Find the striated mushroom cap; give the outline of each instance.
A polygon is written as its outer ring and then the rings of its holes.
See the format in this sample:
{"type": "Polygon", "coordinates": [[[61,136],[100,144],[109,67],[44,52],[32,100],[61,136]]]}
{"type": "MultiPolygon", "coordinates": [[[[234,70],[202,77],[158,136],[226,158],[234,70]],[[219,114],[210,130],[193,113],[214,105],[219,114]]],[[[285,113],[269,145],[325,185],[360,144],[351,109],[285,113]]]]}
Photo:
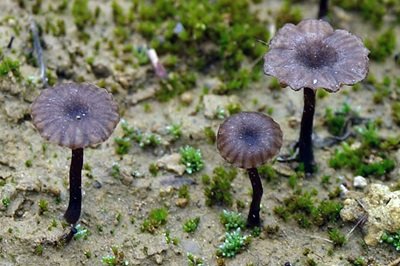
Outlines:
{"type": "Polygon", "coordinates": [[[255,168],[265,163],[279,152],[282,145],[282,132],[279,125],[270,117],[261,113],[255,112],[243,112],[233,115],[228,118],[220,125],[217,136],[217,147],[221,156],[227,161],[238,167],[247,169],[251,168],[255,168]]]}
{"type": "Polygon", "coordinates": [[[43,90],[31,107],[31,112],[33,123],[38,130],[42,137],[61,146],[68,147],[72,149],[83,148],[103,142],[110,136],[119,121],[119,117],[117,104],[113,100],[112,95],[105,90],[91,84],[85,84],[68,83],[56,85],[55,87],[43,90]]]}
{"type": "Polygon", "coordinates": [[[352,85],[364,79],[368,72],[368,57],[369,51],[364,45],[360,38],[344,30],[333,30],[329,23],[322,20],[310,19],[302,20],[298,25],[289,24],[285,24],[277,33],[270,42],[270,50],[264,57],[264,74],[276,77],[280,82],[289,86],[294,90],[298,90],[305,87],[313,89],[322,88],[330,92],[337,92],[343,84],[352,85]]]}

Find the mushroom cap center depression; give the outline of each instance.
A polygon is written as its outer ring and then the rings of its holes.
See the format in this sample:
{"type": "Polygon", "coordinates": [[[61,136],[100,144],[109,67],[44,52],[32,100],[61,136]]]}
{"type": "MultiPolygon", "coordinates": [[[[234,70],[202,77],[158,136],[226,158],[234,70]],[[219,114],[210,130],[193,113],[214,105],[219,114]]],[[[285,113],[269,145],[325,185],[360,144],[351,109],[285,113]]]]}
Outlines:
{"type": "Polygon", "coordinates": [[[254,130],[247,128],[242,128],[239,133],[239,137],[241,141],[242,141],[247,145],[245,146],[251,147],[257,145],[259,145],[260,137],[260,132],[256,131],[258,130],[254,130]]]}
{"type": "Polygon", "coordinates": [[[68,118],[74,121],[78,121],[83,119],[88,116],[89,111],[89,107],[85,104],[80,102],[74,102],[65,106],[65,107],[64,111],[68,118]]]}
{"type": "Polygon", "coordinates": [[[321,41],[315,41],[310,43],[309,42],[300,44],[297,48],[296,59],[305,66],[311,68],[315,69],[334,65],[338,60],[338,55],[335,49],[330,46],[325,44],[321,41]]]}

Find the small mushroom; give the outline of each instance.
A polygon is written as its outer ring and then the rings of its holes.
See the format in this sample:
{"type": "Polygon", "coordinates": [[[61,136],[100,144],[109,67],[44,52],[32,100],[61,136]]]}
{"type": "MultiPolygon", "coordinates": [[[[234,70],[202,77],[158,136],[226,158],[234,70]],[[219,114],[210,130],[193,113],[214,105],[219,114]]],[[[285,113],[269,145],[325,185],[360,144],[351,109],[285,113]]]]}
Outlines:
{"type": "Polygon", "coordinates": [[[104,141],[111,135],[119,120],[118,108],[110,93],[91,84],[85,84],[68,83],[56,85],[55,87],[43,90],[31,107],[31,112],[33,123],[42,137],[61,146],[68,147],[72,150],[72,154],[69,179],[70,183],[70,193],[69,204],[64,216],[66,220],[69,224],[75,225],[79,219],[81,211],[81,201],[82,197],[81,188],[81,174],[83,163],[83,151],[85,147],[96,145],[104,141]]]}
{"type": "Polygon", "coordinates": [[[246,168],[252,185],[253,192],[251,205],[247,221],[248,227],[260,226],[260,205],[263,192],[262,185],[257,168],[265,163],[279,152],[282,144],[282,132],[279,125],[270,117],[258,112],[241,112],[227,118],[219,127],[217,138],[217,147],[221,156],[230,163],[240,168],[246,168]]]}
{"type": "Polygon", "coordinates": [[[299,142],[299,161],[303,163],[306,173],[313,173],[314,157],[312,147],[312,131],[315,108],[315,92],[317,88],[322,88],[330,92],[337,92],[343,84],[352,85],[362,80],[366,77],[368,70],[368,50],[364,45],[361,39],[344,30],[333,30],[329,23],[322,20],[308,19],[302,21],[297,25],[285,24],[271,40],[268,53],[264,57],[264,74],[276,77],[282,84],[286,84],[294,90],[304,89],[304,105],[299,142]]]}

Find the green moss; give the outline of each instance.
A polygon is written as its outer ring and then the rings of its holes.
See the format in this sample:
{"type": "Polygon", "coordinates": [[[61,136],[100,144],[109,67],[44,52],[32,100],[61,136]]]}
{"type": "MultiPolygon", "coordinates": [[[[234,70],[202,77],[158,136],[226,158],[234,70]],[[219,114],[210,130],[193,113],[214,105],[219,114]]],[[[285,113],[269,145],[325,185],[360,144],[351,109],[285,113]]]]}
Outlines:
{"type": "Polygon", "coordinates": [[[232,187],[231,182],[235,179],[237,175],[237,171],[235,169],[227,170],[222,167],[216,167],[214,169],[212,178],[206,175],[204,175],[202,179],[204,184],[205,184],[204,193],[206,197],[206,206],[220,205],[231,206],[233,202],[233,198],[231,190],[232,187]]]}
{"type": "Polygon", "coordinates": [[[135,22],[135,29],[146,38],[152,41],[150,46],[156,49],[160,55],[171,54],[176,56],[191,68],[204,72],[211,70],[213,74],[218,75],[223,81],[224,86],[223,90],[227,92],[248,87],[250,81],[256,76],[260,76],[259,72],[245,69],[243,62],[256,60],[265,52],[265,48],[257,43],[257,39],[268,40],[269,35],[264,22],[259,20],[257,16],[250,11],[250,1],[246,0],[230,1],[226,0],[212,1],[182,0],[162,0],[160,1],[143,1],[132,7],[132,11],[138,16],[135,22]],[[211,69],[209,65],[217,65],[211,69]]]}
{"type": "Polygon", "coordinates": [[[243,236],[239,227],[238,229],[232,232],[227,232],[225,236],[225,240],[223,244],[220,245],[217,251],[217,256],[227,257],[229,258],[234,257],[243,250],[244,250],[244,248],[250,244],[251,238],[248,236],[243,236]]]}
{"type": "Polygon", "coordinates": [[[11,201],[9,197],[5,197],[2,199],[2,203],[5,208],[9,208],[8,207],[11,203],[11,201]]]}
{"type": "Polygon", "coordinates": [[[180,198],[184,198],[188,200],[190,200],[189,186],[188,185],[185,185],[181,186],[178,190],[178,197],[180,198]]]}
{"type": "Polygon", "coordinates": [[[266,181],[271,182],[271,181],[275,182],[277,181],[279,177],[278,174],[274,168],[269,164],[266,164],[259,167],[258,168],[259,175],[265,179],[266,181]]]}
{"type": "Polygon", "coordinates": [[[214,144],[216,140],[216,135],[214,131],[211,127],[205,127],[204,129],[204,133],[208,143],[210,144],[214,144]]]}
{"type": "Polygon", "coordinates": [[[396,47],[396,34],[393,28],[387,30],[377,37],[376,40],[371,40],[369,39],[365,41],[365,44],[370,51],[370,53],[369,57],[374,60],[379,61],[383,61],[392,54],[396,47]]]}
{"type": "Polygon", "coordinates": [[[332,229],[328,231],[329,239],[333,241],[334,246],[342,246],[347,242],[347,238],[346,237],[339,229],[335,228],[332,229]]]}
{"type": "Polygon", "coordinates": [[[198,257],[194,255],[189,252],[187,254],[187,260],[188,266],[202,266],[206,265],[204,264],[204,260],[202,258],[198,258],[198,257]]]}
{"type": "Polygon", "coordinates": [[[186,169],[185,168],[186,173],[191,174],[199,171],[203,169],[204,165],[204,160],[203,162],[201,151],[190,146],[187,146],[180,148],[181,162],[181,163],[185,165],[186,169]]]}
{"type": "Polygon", "coordinates": [[[150,166],[149,167],[148,169],[152,176],[157,176],[157,175],[159,171],[159,169],[157,165],[158,164],[152,163],[148,165],[150,166]]]}
{"type": "Polygon", "coordinates": [[[25,162],[25,166],[28,168],[32,167],[32,160],[26,160],[25,162]]]}
{"type": "Polygon", "coordinates": [[[329,107],[325,109],[324,124],[327,128],[329,133],[330,133],[335,136],[339,136],[343,134],[345,129],[345,125],[350,113],[352,111],[350,106],[346,103],[344,103],[342,108],[339,112],[335,112],[330,108],[329,107]]]}
{"type": "Polygon", "coordinates": [[[374,26],[379,27],[382,25],[384,15],[390,10],[387,1],[379,0],[334,0],[332,4],[337,5],[347,10],[355,11],[360,12],[364,20],[369,22],[373,24],[374,26]]]}
{"type": "Polygon", "coordinates": [[[83,30],[88,24],[92,24],[93,18],[93,14],[88,5],[88,0],[74,0],[74,1],[72,5],[72,14],[76,25],[79,30],[83,30]]]}
{"type": "Polygon", "coordinates": [[[400,231],[399,231],[395,233],[384,232],[381,237],[381,242],[387,243],[388,244],[392,246],[398,251],[400,251],[400,231]]]}
{"type": "Polygon", "coordinates": [[[48,211],[48,201],[44,199],[40,199],[38,203],[39,209],[39,215],[41,215],[48,211]]]}
{"type": "Polygon", "coordinates": [[[129,263],[125,258],[123,251],[119,250],[119,248],[115,245],[111,247],[112,255],[107,255],[102,257],[102,263],[109,266],[120,266],[129,265],[129,263]]]}
{"type": "Polygon", "coordinates": [[[187,72],[177,73],[173,72],[169,74],[167,79],[160,80],[160,89],[156,93],[156,98],[160,101],[165,102],[186,91],[194,89],[196,85],[196,75],[192,72],[187,72]]]}
{"type": "Polygon", "coordinates": [[[307,228],[311,227],[313,224],[317,226],[322,226],[329,223],[333,223],[339,220],[339,213],[343,206],[340,202],[329,200],[324,200],[318,203],[318,199],[316,197],[316,191],[303,192],[300,190],[296,190],[294,194],[284,199],[283,204],[275,207],[274,209],[274,213],[285,221],[287,221],[291,218],[297,221],[300,227],[307,228]]]}
{"type": "Polygon", "coordinates": [[[141,228],[142,232],[148,232],[154,234],[158,228],[167,223],[168,214],[168,210],[165,208],[157,208],[159,209],[155,209],[151,210],[149,214],[147,219],[142,223],[141,228]]]}
{"type": "Polygon", "coordinates": [[[227,231],[235,230],[239,228],[244,229],[246,225],[246,219],[241,215],[243,214],[232,211],[223,210],[223,211],[220,215],[220,221],[227,231]]]}
{"type": "Polygon", "coordinates": [[[13,76],[18,79],[21,79],[22,77],[20,70],[20,63],[18,60],[14,60],[8,57],[4,57],[0,62],[0,77],[4,77],[12,73],[13,76]]]}
{"type": "Polygon", "coordinates": [[[179,139],[182,135],[182,126],[181,124],[173,123],[172,124],[167,126],[166,129],[168,134],[171,135],[174,140],[175,140],[179,139]]]}
{"type": "Polygon", "coordinates": [[[276,26],[279,30],[284,24],[289,23],[297,24],[301,21],[303,16],[302,17],[301,9],[297,7],[293,7],[293,5],[290,0],[285,0],[283,3],[276,16],[276,26]]]}
{"type": "Polygon", "coordinates": [[[341,149],[336,149],[333,155],[329,161],[329,166],[337,169],[346,168],[355,171],[355,175],[370,176],[382,176],[392,171],[395,167],[395,163],[393,159],[389,158],[385,152],[381,150],[381,144],[384,143],[377,133],[377,129],[374,123],[369,123],[364,127],[360,127],[357,131],[358,135],[361,140],[361,144],[360,147],[353,148],[345,142],[342,145],[341,149]],[[374,159],[375,160],[370,160],[372,154],[374,159]]]}
{"type": "Polygon", "coordinates": [[[242,109],[240,104],[238,103],[230,103],[226,106],[226,110],[230,113],[228,114],[231,115],[241,112],[242,109]]]}
{"type": "Polygon", "coordinates": [[[399,126],[400,126],[400,101],[394,101],[396,102],[392,103],[391,107],[392,117],[393,121],[399,126]]]}
{"type": "Polygon", "coordinates": [[[188,233],[192,233],[196,231],[198,227],[200,221],[200,217],[196,217],[196,218],[189,219],[184,222],[183,226],[183,230],[188,233]]]}

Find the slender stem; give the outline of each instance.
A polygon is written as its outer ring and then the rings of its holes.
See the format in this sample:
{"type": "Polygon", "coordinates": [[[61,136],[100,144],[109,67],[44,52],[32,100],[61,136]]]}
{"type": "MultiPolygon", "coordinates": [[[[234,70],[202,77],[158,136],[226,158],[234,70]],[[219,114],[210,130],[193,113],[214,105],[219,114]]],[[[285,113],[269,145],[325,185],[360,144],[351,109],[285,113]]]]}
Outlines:
{"type": "Polygon", "coordinates": [[[261,225],[260,216],[260,208],[261,200],[263,193],[263,189],[260,177],[257,168],[249,168],[251,169],[247,169],[248,173],[251,183],[253,191],[252,197],[252,201],[250,207],[250,209],[247,221],[247,225],[250,227],[260,226],[261,225]]]}
{"type": "Polygon", "coordinates": [[[318,19],[323,19],[325,20],[328,14],[328,0],[320,0],[319,5],[318,19]]]}
{"type": "Polygon", "coordinates": [[[315,91],[309,88],[304,88],[304,106],[302,118],[301,122],[301,126],[299,142],[299,159],[304,165],[304,169],[306,173],[310,174],[313,172],[314,160],[313,150],[312,143],[312,138],[313,120],[315,109],[315,91]]]}
{"type": "Polygon", "coordinates": [[[69,204],[64,216],[66,220],[69,224],[75,224],[79,219],[81,212],[81,203],[82,199],[81,186],[81,181],[82,177],[81,175],[83,164],[83,148],[79,148],[77,149],[73,149],[72,152],[69,181],[70,181],[70,193],[69,204]]]}

